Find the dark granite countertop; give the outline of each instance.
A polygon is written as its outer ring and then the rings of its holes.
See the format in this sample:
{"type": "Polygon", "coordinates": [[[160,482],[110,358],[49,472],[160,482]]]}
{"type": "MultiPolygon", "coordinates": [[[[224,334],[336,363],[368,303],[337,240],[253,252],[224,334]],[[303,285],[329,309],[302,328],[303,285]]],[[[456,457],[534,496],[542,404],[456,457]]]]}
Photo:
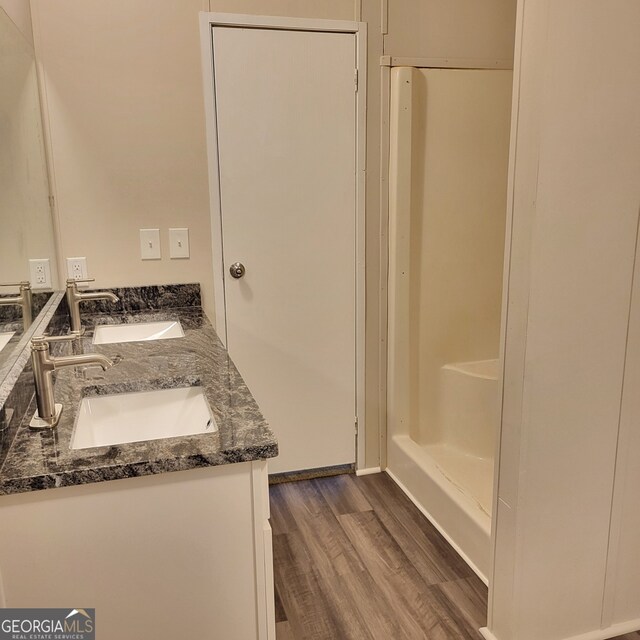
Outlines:
{"type": "MultiPolygon", "coordinates": [[[[32,431],[27,425],[36,408],[33,400],[14,436],[5,440],[0,469],[0,494],[10,494],[117,479],[269,458],[278,455],[278,445],[249,390],[200,307],[177,308],[88,315],[83,312],[83,321],[86,325],[128,323],[163,320],[179,320],[184,330],[185,338],[99,345],[92,345],[93,330],[89,327],[76,348],[88,353],[101,352],[117,364],[104,372],[98,367],[60,369],[56,372],[55,391],[56,402],[63,404],[63,412],[56,430],[32,431]],[[99,395],[130,391],[141,391],[186,386],[202,386],[218,426],[218,432],[78,450],[70,450],[70,443],[81,398],[88,395],[99,395]]],[[[53,352],[59,355],[72,352],[72,344],[56,343],[53,352]]],[[[62,333],[61,327],[56,330],[54,322],[51,333],[62,333]]]]}

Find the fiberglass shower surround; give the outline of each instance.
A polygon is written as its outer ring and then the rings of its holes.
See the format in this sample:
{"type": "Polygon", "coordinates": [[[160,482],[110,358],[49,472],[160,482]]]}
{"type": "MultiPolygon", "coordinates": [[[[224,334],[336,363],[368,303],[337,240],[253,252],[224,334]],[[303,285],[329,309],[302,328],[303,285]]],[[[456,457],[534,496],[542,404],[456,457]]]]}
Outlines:
{"type": "Polygon", "coordinates": [[[388,466],[390,472],[480,576],[486,580],[489,568],[491,515],[495,442],[499,420],[499,353],[512,71],[496,70],[420,69],[399,66],[391,71],[390,212],[388,466]]]}

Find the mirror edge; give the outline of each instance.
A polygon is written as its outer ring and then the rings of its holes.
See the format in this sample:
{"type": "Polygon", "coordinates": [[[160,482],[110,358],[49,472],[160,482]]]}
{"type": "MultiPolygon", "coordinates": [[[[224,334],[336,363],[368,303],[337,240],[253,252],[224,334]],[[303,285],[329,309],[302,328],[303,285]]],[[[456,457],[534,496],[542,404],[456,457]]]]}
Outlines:
{"type": "Polygon", "coordinates": [[[13,352],[9,358],[0,368],[0,409],[2,407],[12,389],[23,370],[30,357],[29,343],[32,337],[39,333],[43,332],[58,308],[60,302],[64,296],[64,292],[60,291],[54,291],[36,319],[29,328],[21,337],[19,342],[14,347],[13,352]]]}

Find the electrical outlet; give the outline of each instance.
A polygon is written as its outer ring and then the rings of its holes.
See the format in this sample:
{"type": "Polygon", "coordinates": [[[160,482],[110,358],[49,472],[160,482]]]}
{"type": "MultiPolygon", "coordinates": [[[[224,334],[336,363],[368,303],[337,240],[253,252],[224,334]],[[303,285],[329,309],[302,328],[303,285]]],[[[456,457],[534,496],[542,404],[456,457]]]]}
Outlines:
{"type": "Polygon", "coordinates": [[[49,259],[29,259],[30,279],[32,289],[48,289],[52,288],[50,264],[49,259]]]}
{"type": "MultiPolygon", "coordinates": [[[[88,279],[88,274],[86,257],[66,258],[67,268],[67,277],[71,279],[80,280],[88,279]]],[[[89,286],[86,283],[78,286],[89,286]]]]}

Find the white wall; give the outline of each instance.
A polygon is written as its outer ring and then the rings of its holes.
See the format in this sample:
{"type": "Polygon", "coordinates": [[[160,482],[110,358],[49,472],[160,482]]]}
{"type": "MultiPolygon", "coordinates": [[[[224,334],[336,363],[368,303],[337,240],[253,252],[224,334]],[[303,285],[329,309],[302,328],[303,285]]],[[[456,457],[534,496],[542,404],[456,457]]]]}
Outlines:
{"type": "Polygon", "coordinates": [[[500,60],[511,62],[513,55],[516,4],[514,0],[487,0],[480,2],[473,0],[389,0],[383,3],[383,11],[387,18],[387,33],[384,44],[384,55],[403,57],[500,60]]]}
{"type": "Polygon", "coordinates": [[[0,0],[0,6],[7,14],[11,19],[27,41],[33,46],[33,37],[32,22],[30,4],[30,0],[0,0]]]}
{"type": "MultiPolygon", "coordinates": [[[[631,305],[620,423],[620,434],[617,452],[614,485],[614,494],[606,582],[607,586],[603,611],[603,620],[606,625],[640,618],[640,580],[640,555],[638,545],[640,538],[640,510],[638,506],[638,489],[640,483],[640,403],[640,307],[640,242],[636,249],[636,258],[631,305]]],[[[633,626],[640,627],[640,623],[633,626]]]]}
{"type": "Polygon", "coordinates": [[[324,0],[320,2],[311,2],[305,0],[203,0],[206,5],[208,1],[208,11],[257,15],[268,15],[341,20],[352,20],[356,17],[355,13],[359,10],[360,1],[350,0],[324,0]]]}
{"type": "Polygon", "coordinates": [[[201,0],[177,3],[143,0],[115,3],[98,0],[32,0],[37,55],[42,66],[50,135],[53,183],[60,232],[60,257],[87,256],[89,274],[96,278],[96,287],[189,282],[201,282],[205,308],[211,309],[212,288],[209,211],[198,17],[201,0]],[[191,259],[170,261],[168,253],[168,227],[189,227],[191,259]],[[140,260],[139,228],[161,228],[162,261],[140,260]]]}
{"type": "Polygon", "coordinates": [[[496,526],[495,562],[489,626],[497,640],[595,640],[640,628],[640,602],[637,589],[637,488],[634,462],[622,469],[620,455],[631,461],[640,456],[639,443],[631,434],[629,423],[637,413],[637,388],[630,392],[640,356],[635,328],[629,321],[640,202],[637,179],[640,174],[640,84],[640,5],[634,0],[614,0],[605,4],[592,0],[558,2],[523,0],[520,6],[521,29],[516,57],[518,64],[512,167],[509,292],[506,309],[505,383],[496,526]],[[613,530],[611,524],[612,495],[615,499],[613,530]],[[623,421],[620,431],[621,397],[623,421]]]}
{"type": "MultiPolygon", "coordinates": [[[[20,28],[0,8],[0,115],[0,229],[0,282],[13,282],[30,279],[28,259],[49,257],[55,277],[55,254],[49,202],[49,194],[36,70],[33,48],[20,28]]],[[[28,12],[23,18],[30,20],[28,12]]]]}

